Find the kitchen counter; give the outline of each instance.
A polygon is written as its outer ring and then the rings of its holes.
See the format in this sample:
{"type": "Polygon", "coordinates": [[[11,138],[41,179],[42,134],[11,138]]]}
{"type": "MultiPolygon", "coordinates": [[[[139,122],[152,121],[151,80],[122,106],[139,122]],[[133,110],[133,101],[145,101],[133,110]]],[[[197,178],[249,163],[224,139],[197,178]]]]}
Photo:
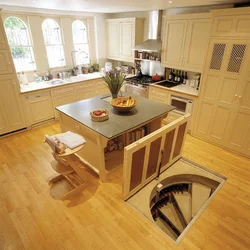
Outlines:
{"type": "Polygon", "coordinates": [[[80,82],[96,79],[102,78],[102,74],[99,72],[94,72],[96,73],[82,74],[76,76],[72,76],[69,80],[65,80],[65,82],[58,84],[53,84],[49,82],[43,81],[38,83],[36,82],[31,82],[26,85],[24,85],[20,84],[20,91],[21,93],[25,93],[40,90],[49,89],[67,85],[80,82]]]}
{"type": "Polygon", "coordinates": [[[55,108],[60,112],[70,117],[76,121],[107,138],[110,139],[118,136],[133,128],[141,125],[160,116],[166,116],[168,112],[172,111],[175,108],[166,104],[158,103],[142,97],[136,96],[138,103],[136,107],[127,113],[119,113],[115,110],[114,110],[109,101],[110,100],[109,96],[103,97],[99,96],[85,100],[76,102],[55,108]],[[104,122],[93,122],[91,119],[90,112],[97,109],[105,109],[106,107],[109,111],[109,119],[104,122]],[[148,111],[148,107],[150,107],[150,112],[148,111]]]}
{"type": "Polygon", "coordinates": [[[159,88],[167,89],[169,91],[185,94],[193,97],[198,97],[199,93],[199,91],[195,88],[188,86],[184,84],[181,84],[171,88],[166,87],[155,84],[153,84],[149,86],[153,86],[159,88]]]}
{"type": "MultiPolygon", "coordinates": [[[[77,154],[80,160],[82,160],[85,166],[87,166],[99,174],[101,181],[105,181],[107,173],[120,166],[123,164],[123,150],[108,152],[105,149],[110,141],[110,139],[117,138],[125,148],[128,144],[125,139],[130,135],[127,133],[133,131],[143,126],[146,126],[146,134],[152,133],[161,127],[162,121],[174,107],[169,105],[155,102],[142,97],[137,96],[138,104],[134,109],[127,113],[119,113],[114,110],[110,103],[111,98],[109,94],[105,96],[99,96],[65,105],[57,107],[59,114],[61,129],[63,133],[69,130],[79,134],[85,138],[86,142],[84,146],[77,154]],[[102,122],[94,122],[91,120],[90,111],[106,108],[109,110],[109,119],[102,122]]],[[[127,92],[123,94],[127,97],[127,92]]]]}
{"type": "MultiPolygon", "coordinates": [[[[52,82],[42,81],[38,83],[36,82],[31,82],[26,85],[24,85],[20,84],[20,93],[22,94],[26,93],[40,90],[56,88],[56,87],[65,86],[67,85],[85,81],[97,79],[101,79],[102,77],[102,73],[98,72],[94,72],[96,73],[82,74],[76,76],[72,76],[69,80],[64,80],[64,82],[63,83],[55,84],[50,83],[52,82]]],[[[127,75],[127,77],[132,77],[135,75],[127,75]]]]}

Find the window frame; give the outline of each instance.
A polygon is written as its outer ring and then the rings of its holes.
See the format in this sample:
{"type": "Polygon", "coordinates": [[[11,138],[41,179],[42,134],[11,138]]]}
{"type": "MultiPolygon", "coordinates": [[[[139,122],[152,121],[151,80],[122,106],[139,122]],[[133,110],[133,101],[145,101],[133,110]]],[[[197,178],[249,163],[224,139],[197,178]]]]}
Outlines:
{"type": "MultiPolygon", "coordinates": [[[[88,51],[89,49],[88,53],[89,57],[88,56],[89,62],[86,64],[91,64],[91,50],[90,37],[88,23],[88,19],[77,18],[77,17],[73,19],[72,20],[71,25],[72,37],[73,51],[77,51],[75,49],[75,44],[76,46],[79,45],[88,45],[88,51]],[[75,21],[79,21],[81,22],[85,25],[87,38],[87,43],[74,43],[73,28],[73,24],[75,21]]],[[[76,61],[75,54],[74,55],[74,60],[73,58],[75,65],[76,66],[78,65],[76,61]]],[[[78,64],[81,65],[85,65],[83,64],[78,64]]]]}
{"type": "Polygon", "coordinates": [[[16,73],[20,73],[23,71],[17,71],[16,67],[15,66],[14,59],[12,55],[12,48],[16,47],[16,48],[20,47],[21,48],[31,48],[33,53],[33,56],[34,70],[26,70],[22,72],[28,73],[32,73],[37,72],[38,69],[37,68],[36,57],[34,47],[33,39],[30,26],[29,24],[28,17],[19,15],[14,13],[10,13],[12,14],[4,14],[3,17],[3,27],[6,35],[6,39],[8,43],[10,49],[10,53],[13,61],[13,63],[16,73]],[[23,22],[26,27],[27,32],[30,45],[26,46],[28,45],[22,46],[24,45],[16,46],[11,46],[9,43],[6,30],[5,29],[5,22],[8,18],[12,18],[11,17],[19,19],[23,22]]]}
{"type": "Polygon", "coordinates": [[[54,70],[56,70],[65,69],[67,66],[65,52],[64,44],[65,46],[63,33],[62,31],[61,22],[60,18],[57,18],[53,16],[47,16],[43,18],[41,22],[41,29],[44,43],[43,43],[45,47],[47,59],[49,69],[54,70]],[[59,29],[60,39],[61,43],[59,44],[46,44],[44,35],[43,30],[43,23],[49,19],[50,19],[54,21],[58,27],[59,29]],[[64,65],[53,67],[50,66],[47,50],[48,49],[46,48],[51,46],[62,46],[62,48],[64,59],[64,65]]]}

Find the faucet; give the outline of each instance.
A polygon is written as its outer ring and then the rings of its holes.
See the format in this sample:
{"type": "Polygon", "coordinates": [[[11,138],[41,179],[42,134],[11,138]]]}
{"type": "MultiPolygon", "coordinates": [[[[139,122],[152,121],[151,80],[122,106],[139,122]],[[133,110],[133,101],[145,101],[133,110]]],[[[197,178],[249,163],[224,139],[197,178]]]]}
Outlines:
{"type": "Polygon", "coordinates": [[[79,65],[76,65],[75,58],[75,54],[77,53],[81,54],[85,54],[86,57],[84,58],[88,58],[89,55],[84,51],[80,50],[74,50],[71,52],[72,62],[73,68],[74,68],[79,65]]]}

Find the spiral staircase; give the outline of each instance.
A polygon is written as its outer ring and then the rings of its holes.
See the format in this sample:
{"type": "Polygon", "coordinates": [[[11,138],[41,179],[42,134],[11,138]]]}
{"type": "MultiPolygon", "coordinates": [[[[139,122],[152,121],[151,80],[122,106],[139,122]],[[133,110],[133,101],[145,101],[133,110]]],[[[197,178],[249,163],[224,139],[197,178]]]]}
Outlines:
{"type": "Polygon", "coordinates": [[[202,176],[188,175],[184,175],[182,176],[177,176],[171,179],[171,178],[166,179],[167,183],[168,184],[164,184],[164,180],[154,188],[151,194],[151,198],[150,207],[152,217],[156,225],[173,239],[176,240],[181,234],[192,220],[197,214],[213,193],[220,183],[202,176]]]}

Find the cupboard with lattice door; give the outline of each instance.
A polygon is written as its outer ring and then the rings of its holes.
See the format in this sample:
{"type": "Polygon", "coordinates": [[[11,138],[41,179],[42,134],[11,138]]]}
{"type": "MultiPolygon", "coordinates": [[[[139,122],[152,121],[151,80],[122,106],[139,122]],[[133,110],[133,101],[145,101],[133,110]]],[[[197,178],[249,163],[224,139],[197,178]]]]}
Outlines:
{"type": "Polygon", "coordinates": [[[198,112],[196,117],[194,133],[197,136],[208,141],[250,156],[249,143],[250,129],[250,103],[246,97],[250,95],[249,84],[249,79],[245,77],[248,73],[248,62],[250,54],[249,48],[250,40],[216,39],[211,39],[205,71],[200,95],[198,112]]]}

